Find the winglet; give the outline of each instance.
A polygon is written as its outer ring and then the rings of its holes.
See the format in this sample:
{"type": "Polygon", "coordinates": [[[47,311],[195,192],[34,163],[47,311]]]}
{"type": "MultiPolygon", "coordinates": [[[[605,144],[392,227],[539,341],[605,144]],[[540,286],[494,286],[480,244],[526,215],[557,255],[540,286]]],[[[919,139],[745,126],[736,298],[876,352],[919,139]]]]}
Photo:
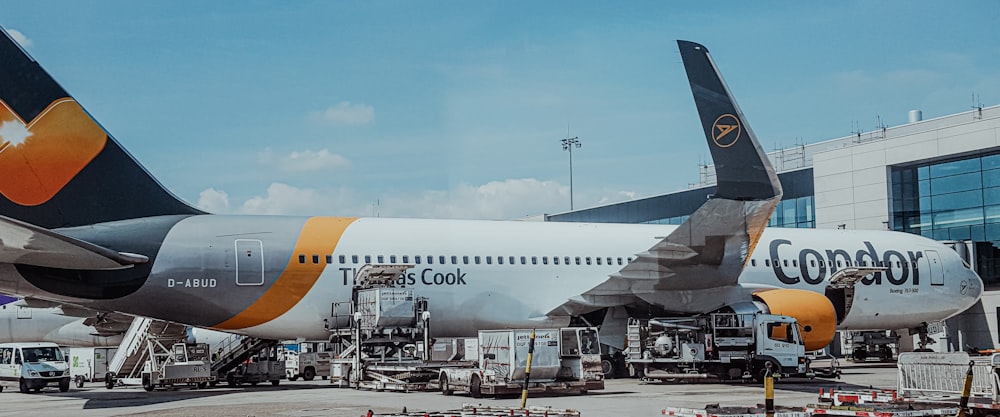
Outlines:
{"type": "Polygon", "coordinates": [[[678,44],[715,167],[718,183],[716,196],[734,200],[763,200],[782,196],[782,190],[776,174],[739,107],[735,102],[705,46],[693,42],[678,40],[678,44]],[[746,161],[761,161],[750,164],[746,161]]]}

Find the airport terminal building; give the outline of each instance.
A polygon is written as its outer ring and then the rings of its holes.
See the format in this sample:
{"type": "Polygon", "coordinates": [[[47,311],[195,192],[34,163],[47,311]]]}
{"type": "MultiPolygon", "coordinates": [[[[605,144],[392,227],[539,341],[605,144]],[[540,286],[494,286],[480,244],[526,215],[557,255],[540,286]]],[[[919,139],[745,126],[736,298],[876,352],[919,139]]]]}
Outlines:
{"type": "MultiPolygon", "coordinates": [[[[983,348],[1000,346],[1000,216],[1000,105],[926,120],[922,119],[920,111],[910,111],[909,123],[845,137],[779,150],[768,154],[783,186],[784,196],[769,224],[779,227],[893,230],[917,234],[952,243],[982,277],[986,290],[981,302],[966,312],[949,320],[941,331],[932,335],[937,341],[934,351],[960,350],[967,345],[983,348]]],[[[544,216],[549,221],[680,224],[714,192],[714,169],[701,166],[700,182],[686,190],[636,200],[544,216]]],[[[907,350],[909,338],[903,336],[901,350],[907,350]]]]}

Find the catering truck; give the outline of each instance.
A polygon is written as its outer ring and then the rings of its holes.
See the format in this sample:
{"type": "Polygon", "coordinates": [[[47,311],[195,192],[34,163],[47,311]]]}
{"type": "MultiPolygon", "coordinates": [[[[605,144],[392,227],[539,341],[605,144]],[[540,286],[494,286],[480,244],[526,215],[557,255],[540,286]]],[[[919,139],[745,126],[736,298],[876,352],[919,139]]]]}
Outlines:
{"type": "Polygon", "coordinates": [[[629,318],[627,330],[626,362],[630,376],[663,380],[682,380],[711,378],[724,379],[738,379],[751,378],[762,381],[767,371],[775,375],[813,376],[807,365],[804,345],[795,319],[791,317],[759,313],[714,313],[701,315],[644,319],[629,318]]]}

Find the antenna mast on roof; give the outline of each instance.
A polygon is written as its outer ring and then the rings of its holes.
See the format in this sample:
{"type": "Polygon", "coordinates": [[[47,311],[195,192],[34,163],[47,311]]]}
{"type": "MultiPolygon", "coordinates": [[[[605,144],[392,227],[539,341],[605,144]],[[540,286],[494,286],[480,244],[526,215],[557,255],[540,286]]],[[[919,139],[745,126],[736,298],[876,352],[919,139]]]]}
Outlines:
{"type": "Polygon", "coordinates": [[[974,110],[973,115],[973,120],[981,120],[983,117],[982,113],[983,107],[979,95],[975,93],[972,93],[972,109],[974,110]]]}

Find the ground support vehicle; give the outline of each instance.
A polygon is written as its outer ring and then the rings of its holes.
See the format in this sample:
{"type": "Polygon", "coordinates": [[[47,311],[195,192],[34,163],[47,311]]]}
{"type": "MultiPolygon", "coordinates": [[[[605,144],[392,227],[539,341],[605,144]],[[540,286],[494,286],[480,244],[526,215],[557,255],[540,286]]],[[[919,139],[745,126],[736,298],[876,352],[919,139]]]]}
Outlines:
{"type": "Polygon", "coordinates": [[[158,387],[163,388],[182,384],[201,388],[205,387],[216,379],[211,370],[211,361],[209,345],[204,343],[175,343],[165,354],[154,339],[149,339],[149,358],[141,375],[141,385],[147,391],[151,391],[158,387]]]}
{"type": "Polygon", "coordinates": [[[47,342],[32,342],[28,343],[0,343],[0,390],[6,387],[17,387],[21,393],[27,393],[32,390],[39,391],[46,386],[53,385],[57,386],[61,392],[68,392],[70,385],[70,376],[69,365],[61,349],[56,344],[47,342]]]}
{"type": "Polygon", "coordinates": [[[306,381],[312,381],[315,377],[319,376],[326,380],[330,376],[331,366],[332,352],[322,351],[320,352],[301,352],[294,356],[293,362],[289,362],[288,356],[285,357],[286,375],[289,380],[294,381],[300,377],[306,381]]]}
{"type": "Polygon", "coordinates": [[[118,348],[112,347],[74,348],[70,349],[69,354],[70,372],[75,385],[79,388],[82,388],[86,382],[102,381],[109,370],[109,364],[118,348]]]}
{"type": "Polygon", "coordinates": [[[241,364],[226,374],[226,381],[229,386],[238,386],[244,384],[249,384],[253,386],[263,382],[269,382],[274,386],[278,386],[281,379],[285,377],[285,363],[281,360],[267,359],[269,360],[254,360],[250,362],[241,364]]]}
{"type": "Polygon", "coordinates": [[[900,336],[894,332],[890,331],[859,331],[857,332],[852,332],[848,335],[849,347],[851,354],[850,358],[856,362],[862,362],[870,360],[877,360],[880,362],[889,362],[893,360],[894,356],[894,348],[897,347],[900,336]]]}
{"type": "MultiPolygon", "coordinates": [[[[592,328],[575,327],[571,328],[534,330],[535,335],[530,374],[527,388],[529,392],[562,393],[576,392],[585,393],[590,390],[604,389],[604,375],[601,365],[600,345],[597,330],[592,328]]],[[[446,396],[456,391],[465,391],[475,398],[515,393],[519,393],[523,390],[532,330],[501,330],[479,331],[477,367],[460,367],[442,368],[437,386],[446,396]]]]}
{"type": "Polygon", "coordinates": [[[727,380],[753,378],[761,382],[769,370],[774,376],[798,376],[813,377],[805,356],[805,349],[795,319],[791,317],[759,313],[713,313],[701,315],[644,319],[629,318],[627,331],[626,361],[630,376],[648,379],[677,380],[714,378],[727,380]]]}
{"type": "MultiPolygon", "coordinates": [[[[484,386],[488,393],[500,392],[501,385],[516,384],[519,393],[523,372],[526,350],[506,356],[488,349],[500,342],[483,342],[484,332],[478,338],[462,340],[461,347],[453,340],[441,340],[449,345],[439,351],[430,336],[431,325],[428,299],[414,296],[413,290],[394,286],[399,276],[413,265],[368,265],[361,267],[355,275],[351,303],[332,303],[331,315],[326,321],[326,327],[332,333],[328,344],[334,356],[331,360],[331,384],[362,389],[407,391],[440,389],[448,394],[458,389],[470,390],[478,395],[484,386]],[[445,356],[445,360],[432,360],[433,351],[445,356]]],[[[545,349],[551,349],[555,366],[553,375],[543,376],[541,369],[532,375],[534,383],[551,391],[568,387],[578,391],[603,388],[599,343],[595,330],[589,329],[585,332],[574,330],[549,330],[553,334],[545,343],[545,349]],[[559,349],[564,346],[570,353],[561,356],[559,349]],[[568,339],[564,342],[559,339],[563,334],[568,339]]],[[[507,346],[515,346],[512,331],[501,331],[507,346]]],[[[520,331],[517,346],[527,346],[527,333],[520,331]]],[[[537,344],[536,349],[545,350],[537,344]]]]}

